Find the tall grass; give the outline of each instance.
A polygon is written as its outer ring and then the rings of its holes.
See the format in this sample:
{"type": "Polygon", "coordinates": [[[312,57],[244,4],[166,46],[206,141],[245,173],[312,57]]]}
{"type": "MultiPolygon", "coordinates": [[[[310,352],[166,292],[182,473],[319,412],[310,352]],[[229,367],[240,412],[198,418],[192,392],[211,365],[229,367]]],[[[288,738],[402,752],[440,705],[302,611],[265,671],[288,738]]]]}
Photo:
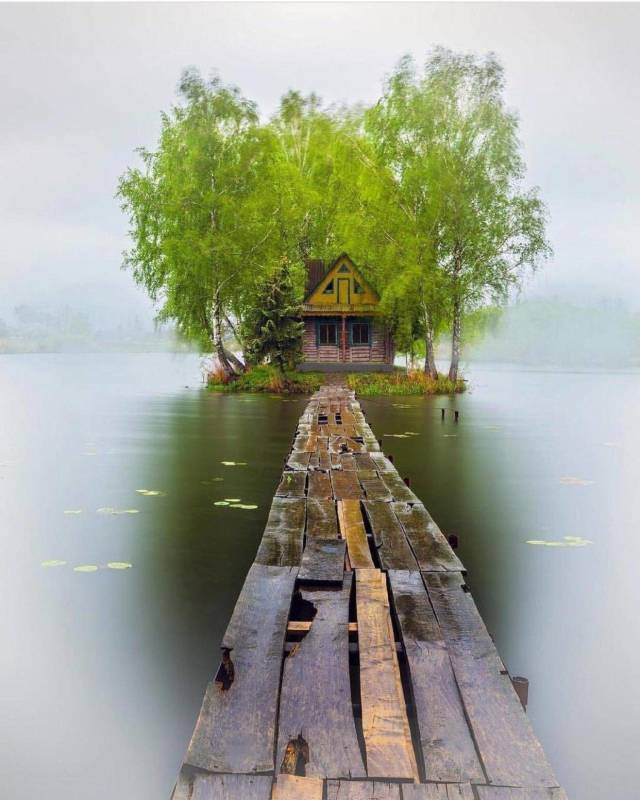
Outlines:
{"type": "Polygon", "coordinates": [[[218,369],[211,372],[208,377],[208,385],[211,390],[227,392],[266,392],[276,394],[298,393],[305,394],[310,394],[318,390],[323,381],[323,376],[319,373],[305,373],[293,372],[287,373],[284,377],[273,367],[264,365],[251,368],[246,372],[230,380],[226,378],[223,371],[218,369]]]}
{"type": "Polygon", "coordinates": [[[352,373],[347,376],[347,384],[361,396],[388,395],[427,395],[460,393],[465,391],[466,385],[463,380],[451,381],[448,377],[441,375],[436,379],[430,377],[420,370],[406,371],[395,371],[391,373],[352,373]]]}

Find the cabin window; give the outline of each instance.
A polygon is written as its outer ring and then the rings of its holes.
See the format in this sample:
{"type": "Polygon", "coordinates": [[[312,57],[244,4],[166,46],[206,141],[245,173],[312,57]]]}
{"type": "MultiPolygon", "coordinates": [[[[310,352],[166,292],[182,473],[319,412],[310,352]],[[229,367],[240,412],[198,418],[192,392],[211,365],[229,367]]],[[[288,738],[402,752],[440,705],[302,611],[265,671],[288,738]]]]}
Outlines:
{"type": "Polygon", "coordinates": [[[334,282],[332,279],[327,285],[323,291],[323,294],[333,294],[334,292],[334,282]]]}
{"type": "Polygon", "coordinates": [[[354,280],[354,294],[361,294],[365,293],[363,288],[358,282],[354,280]]]}
{"type": "Polygon", "coordinates": [[[353,322],[351,329],[352,345],[368,345],[370,341],[369,324],[365,322],[353,322]]]}
{"type": "Polygon", "coordinates": [[[334,322],[320,322],[318,325],[318,344],[323,345],[337,345],[337,324],[334,322]]]}
{"type": "Polygon", "coordinates": [[[339,273],[348,273],[349,271],[349,269],[344,263],[338,270],[339,273]]]}

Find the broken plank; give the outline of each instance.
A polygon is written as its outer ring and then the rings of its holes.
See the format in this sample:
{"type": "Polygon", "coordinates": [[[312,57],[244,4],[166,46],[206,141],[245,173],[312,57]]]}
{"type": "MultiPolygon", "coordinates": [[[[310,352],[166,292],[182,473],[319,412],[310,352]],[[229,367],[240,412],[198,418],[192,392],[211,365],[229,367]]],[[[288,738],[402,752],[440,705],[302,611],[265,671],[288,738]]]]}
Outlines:
{"type": "Polygon", "coordinates": [[[309,537],[306,542],[298,577],[298,581],[306,583],[331,584],[342,584],[343,580],[346,543],[342,538],[323,539],[316,537],[309,537]]]}
{"type": "Polygon", "coordinates": [[[426,785],[415,785],[403,787],[403,800],[474,800],[474,795],[470,783],[434,783],[426,785]]]}
{"type": "Polygon", "coordinates": [[[337,502],[338,516],[341,536],[346,540],[350,564],[352,569],[358,569],[363,568],[368,569],[374,567],[363,519],[359,500],[348,499],[337,502]]]}
{"type": "Polygon", "coordinates": [[[351,698],[348,645],[349,605],[352,581],[352,574],[346,573],[343,589],[301,589],[302,599],[312,604],[317,609],[307,634],[294,648],[284,663],[278,729],[277,769],[282,770],[287,765],[295,766],[297,753],[302,752],[306,760],[305,771],[306,776],[338,778],[362,777],[366,775],[358,742],[351,698]],[[294,757],[287,756],[292,748],[294,757]]]}
{"type": "MultiPolygon", "coordinates": [[[[311,621],[290,620],[287,625],[287,633],[305,633],[309,631],[313,622],[311,621]]],[[[348,623],[348,633],[357,633],[357,623],[352,622],[348,623]]]]}
{"type": "Polygon", "coordinates": [[[322,800],[323,796],[323,783],[322,779],[313,777],[301,777],[294,775],[280,774],[273,786],[272,800],[322,800]]]}
{"type": "Polygon", "coordinates": [[[356,604],[357,610],[363,735],[365,742],[368,777],[419,780],[407,714],[390,614],[385,574],[375,569],[361,569],[356,571],[356,604]]]}
{"type": "Polygon", "coordinates": [[[410,505],[403,503],[393,503],[393,510],[402,525],[420,567],[421,571],[448,571],[457,572],[464,571],[463,565],[455,554],[444,536],[422,504],[410,505]]]}
{"type": "Polygon", "coordinates": [[[192,794],[188,796],[190,800],[271,800],[272,777],[268,776],[226,774],[222,775],[197,773],[194,777],[192,794]]]}
{"type": "Polygon", "coordinates": [[[336,500],[351,499],[363,497],[363,492],[357,477],[357,471],[331,470],[331,478],[333,489],[333,494],[336,500]]]}
{"type": "Polygon", "coordinates": [[[538,789],[484,786],[478,786],[477,789],[479,800],[567,800],[567,796],[563,789],[559,788],[538,789]]]}
{"type": "Polygon", "coordinates": [[[380,476],[395,501],[407,503],[420,503],[419,499],[408,487],[395,469],[393,472],[380,471],[380,476]]]}
{"type": "Polygon", "coordinates": [[[187,764],[213,772],[251,773],[272,771],[274,767],[275,728],[283,648],[297,568],[268,566],[253,564],[249,571],[221,645],[223,649],[229,650],[234,669],[232,681],[226,690],[213,681],[209,684],[185,760],[187,764]]]}
{"type": "Polygon", "coordinates": [[[307,501],[307,505],[306,509],[307,513],[306,532],[307,537],[316,537],[324,539],[335,538],[339,537],[336,510],[336,506],[333,500],[319,498],[309,497],[307,501]]]}
{"type": "Polygon", "coordinates": [[[404,531],[393,510],[390,503],[365,500],[363,504],[381,563],[384,569],[416,570],[418,566],[404,531]]]}
{"type": "Polygon", "coordinates": [[[308,472],[309,478],[309,485],[308,496],[311,498],[321,498],[328,499],[333,498],[333,489],[330,476],[328,472],[324,472],[317,470],[312,470],[308,472]]]}
{"type": "Polygon", "coordinates": [[[397,617],[409,669],[427,781],[479,783],[485,779],[465,716],[463,705],[444,640],[419,572],[391,569],[389,574],[392,601],[397,617]]]}
{"type": "Polygon", "coordinates": [[[333,781],[329,780],[327,784],[327,800],[400,800],[400,785],[379,781],[360,781],[356,782],[338,781],[333,781]]]}
{"type": "Polygon", "coordinates": [[[343,470],[352,471],[356,470],[356,463],[353,453],[331,453],[330,455],[332,468],[341,467],[343,470]]]}
{"type": "Polygon", "coordinates": [[[558,782],[515,692],[508,675],[501,673],[502,664],[484,626],[470,594],[464,590],[461,575],[453,573],[422,573],[439,623],[448,647],[455,676],[473,734],[489,783],[493,784],[531,788],[558,788],[558,782]]]}
{"type": "Polygon", "coordinates": [[[287,566],[299,566],[301,560],[305,522],[305,498],[274,497],[267,523],[255,561],[259,564],[287,566]]]}
{"type": "Polygon", "coordinates": [[[285,471],[282,475],[281,480],[275,493],[277,497],[304,497],[306,485],[306,471],[291,471],[285,471]]]}

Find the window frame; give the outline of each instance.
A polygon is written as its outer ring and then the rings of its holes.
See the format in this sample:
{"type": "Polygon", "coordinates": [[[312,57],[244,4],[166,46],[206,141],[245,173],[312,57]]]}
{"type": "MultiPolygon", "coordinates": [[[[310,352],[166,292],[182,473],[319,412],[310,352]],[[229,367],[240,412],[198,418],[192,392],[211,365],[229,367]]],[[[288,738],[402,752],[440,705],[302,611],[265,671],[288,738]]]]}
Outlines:
{"type": "Polygon", "coordinates": [[[316,319],[316,346],[337,347],[339,339],[338,332],[338,320],[330,318],[328,319],[316,319]],[[327,331],[332,327],[334,331],[335,340],[322,342],[321,339],[321,331],[324,327],[327,331]]]}
{"type": "Polygon", "coordinates": [[[372,338],[371,321],[367,319],[360,319],[356,320],[352,320],[350,324],[350,344],[353,346],[363,346],[370,347],[372,338]],[[359,337],[361,340],[362,333],[362,329],[366,329],[367,333],[367,340],[365,341],[360,340],[356,342],[354,333],[357,325],[359,329],[359,337]]]}

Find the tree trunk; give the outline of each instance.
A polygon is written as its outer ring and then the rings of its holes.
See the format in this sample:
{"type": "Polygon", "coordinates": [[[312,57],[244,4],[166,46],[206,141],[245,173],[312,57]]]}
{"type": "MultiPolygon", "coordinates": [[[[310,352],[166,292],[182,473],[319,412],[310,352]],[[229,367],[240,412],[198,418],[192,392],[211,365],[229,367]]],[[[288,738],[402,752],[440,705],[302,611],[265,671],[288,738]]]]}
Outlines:
{"type": "Polygon", "coordinates": [[[425,345],[426,347],[424,371],[430,378],[435,379],[439,377],[435,359],[433,335],[433,328],[430,322],[427,320],[425,339],[425,345]]]}
{"type": "Polygon", "coordinates": [[[245,372],[246,370],[245,364],[240,361],[233,352],[225,348],[225,354],[228,360],[237,374],[245,372]]]}
{"type": "Polygon", "coordinates": [[[462,309],[460,300],[457,297],[454,301],[453,312],[452,340],[451,361],[448,378],[452,381],[457,381],[458,377],[460,354],[461,326],[461,319],[462,309]]]}
{"type": "Polygon", "coordinates": [[[218,297],[216,296],[213,313],[214,321],[214,344],[218,361],[224,372],[226,378],[230,379],[237,376],[228,358],[223,344],[221,320],[221,311],[218,297]]]}

